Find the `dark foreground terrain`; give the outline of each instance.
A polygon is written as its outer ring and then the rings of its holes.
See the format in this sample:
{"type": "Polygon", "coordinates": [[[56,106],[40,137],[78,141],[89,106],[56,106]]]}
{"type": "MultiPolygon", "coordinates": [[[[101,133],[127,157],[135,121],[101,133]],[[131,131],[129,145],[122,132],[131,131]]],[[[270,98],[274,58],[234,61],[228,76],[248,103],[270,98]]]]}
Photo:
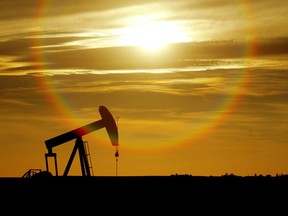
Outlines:
{"type": "Polygon", "coordinates": [[[258,215],[261,213],[276,215],[280,212],[287,212],[288,206],[288,176],[284,175],[275,177],[267,176],[261,176],[243,177],[233,176],[207,177],[183,175],[177,175],[173,176],[118,176],[112,177],[100,176],[96,177],[68,176],[52,176],[25,178],[0,178],[0,189],[2,209],[7,207],[10,212],[33,213],[41,211],[47,213],[64,213],[68,214],[87,213],[102,215],[118,213],[133,213],[133,215],[153,215],[152,212],[161,212],[167,214],[186,212],[190,216],[194,212],[198,212],[197,215],[206,215],[210,213],[232,215],[250,215],[249,212],[258,215]]]}

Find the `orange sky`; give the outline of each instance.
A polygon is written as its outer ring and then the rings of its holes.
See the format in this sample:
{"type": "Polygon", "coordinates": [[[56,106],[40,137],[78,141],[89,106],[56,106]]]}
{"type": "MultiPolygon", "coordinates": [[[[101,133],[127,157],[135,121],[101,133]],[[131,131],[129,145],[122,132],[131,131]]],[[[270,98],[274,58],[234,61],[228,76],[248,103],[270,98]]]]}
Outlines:
{"type": "MultiPolygon", "coordinates": [[[[288,3],[284,0],[242,1],[219,1],[215,0],[195,1],[128,1],[70,0],[14,1],[2,0],[0,6],[5,9],[0,16],[1,29],[0,36],[0,109],[1,113],[0,140],[0,177],[19,177],[32,168],[45,169],[46,140],[101,119],[98,109],[101,105],[106,106],[115,118],[119,133],[119,157],[116,165],[115,151],[105,130],[99,129],[82,137],[89,145],[94,176],[114,176],[117,170],[118,175],[129,176],[187,174],[198,176],[221,175],[228,173],[239,175],[269,174],[274,175],[288,172],[288,92],[287,79],[288,31],[286,27],[288,3]]],[[[75,141],[71,140],[52,149],[57,155],[59,174],[63,173],[75,141]]],[[[70,175],[82,175],[77,155],[71,167],[70,175]]]]}

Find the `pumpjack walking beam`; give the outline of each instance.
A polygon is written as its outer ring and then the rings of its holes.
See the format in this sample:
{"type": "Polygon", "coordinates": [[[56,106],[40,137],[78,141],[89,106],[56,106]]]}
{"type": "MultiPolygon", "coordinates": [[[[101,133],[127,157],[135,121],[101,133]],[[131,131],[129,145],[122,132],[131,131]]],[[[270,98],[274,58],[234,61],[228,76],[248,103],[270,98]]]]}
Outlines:
{"type": "MultiPolygon", "coordinates": [[[[47,140],[45,142],[48,153],[45,154],[46,164],[46,170],[49,171],[48,164],[48,157],[54,157],[54,161],[55,165],[56,175],[58,175],[56,153],[53,153],[52,150],[55,147],[71,140],[75,139],[75,145],[73,149],[63,175],[67,176],[73,160],[75,155],[78,149],[79,154],[81,169],[83,176],[90,176],[89,164],[87,158],[83,141],[82,136],[105,127],[110,139],[113,146],[118,146],[118,129],[114,119],[112,115],[108,109],[104,106],[99,106],[99,111],[102,118],[99,120],[73,130],[47,140]]],[[[118,149],[115,155],[119,156],[118,149]]]]}

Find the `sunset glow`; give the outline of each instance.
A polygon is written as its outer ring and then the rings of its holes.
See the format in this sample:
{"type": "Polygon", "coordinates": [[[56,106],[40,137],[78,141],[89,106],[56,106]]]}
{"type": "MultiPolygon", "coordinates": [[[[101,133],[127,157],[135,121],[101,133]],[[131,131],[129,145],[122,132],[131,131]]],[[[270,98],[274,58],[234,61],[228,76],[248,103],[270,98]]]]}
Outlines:
{"type": "Polygon", "coordinates": [[[165,22],[166,23],[156,22],[152,22],[150,23],[146,23],[142,25],[128,27],[121,31],[120,44],[125,45],[134,46],[138,46],[150,51],[155,51],[160,49],[166,45],[174,43],[178,43],[185,42],[189,41],[190,39],[187,34],[180,26],[175,23],[165,22]]]}
{"type": "MultiPolygon", "coordinates": [[[[18,1],[0,0],[5,10],[1,15],[0,50],[0,121],[5,123],[0,125],[0,176],[20,176],[31,168],[45,168],[44,155],[47,151],[43,141],[101,119],[98,106],[105,106],[117,120],[119,132],[119,175],[168,175],[178,173],[207,176],[228,173],[243,175],[288,173],[287,119],[288,107],[288,48],[287,17],[288,5],[286,0],[245,1],[215,0],[148,1],[90,0],[83,1],[75,0],[63,1],[42,0],[37,4],[32,0],[18,1]]],[[[105,130],[98,130],[82,138],[89,143],[91,156],[96,176],[115,175],[114,148],[105,130]]],[[[57,153],[60,173],[64,169],[73,148],[74,139],[69,144],[57,145],[53,152],[57,153]]],[[[76,162],[71,169],[72,175],[79,175],[80,167],[76,162]]]]}

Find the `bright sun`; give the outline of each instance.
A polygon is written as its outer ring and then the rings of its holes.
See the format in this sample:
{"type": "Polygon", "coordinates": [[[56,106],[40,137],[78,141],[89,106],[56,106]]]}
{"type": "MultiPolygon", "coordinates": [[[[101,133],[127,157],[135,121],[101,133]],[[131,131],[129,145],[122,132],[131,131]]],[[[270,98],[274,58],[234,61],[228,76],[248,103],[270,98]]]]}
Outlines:
{"type": "Polygon", "coordinates": [[[134,26],[125,28],[121,33],[121,45],[127,45],[138,46],[150,51],[154,51],[158,50],[168,44],[188,41],[189,39],[185,34],[185,32],[178,26],[174,23],[164,22],[166,23],[156,22],[147,23],[142,25],[134,26]]]}

